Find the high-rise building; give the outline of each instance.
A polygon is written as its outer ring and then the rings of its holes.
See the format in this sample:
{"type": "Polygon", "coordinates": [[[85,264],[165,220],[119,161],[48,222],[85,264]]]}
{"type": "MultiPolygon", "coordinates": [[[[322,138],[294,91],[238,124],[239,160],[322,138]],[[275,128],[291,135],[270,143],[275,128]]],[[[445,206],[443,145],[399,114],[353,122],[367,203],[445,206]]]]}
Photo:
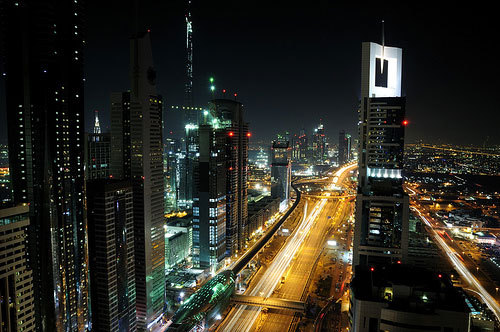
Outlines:
{"type": "Polygon", "coordinates": [[[111,93],[111,113],[110,111],[111,119],[111,161],[110,177],[118,179],[129,178],[131,177],[131,108],[130,100],[131,101],[130,91],[125,92],[117,92],[111,93]]]}
{"type": "Polygon", "coordinates": [[[323,164],[328,157],[327,141],[324,130],[324,126],[321,122],[316,129],[315,127],[313,134],[311,147],[312,151],[312,158],[313,162],[319,164],[323,164]]]}
{"type": "Polygon", "coordinates": [[[275,198],[280,198],[280,202],[286,201],[287,203],[290,197],[291,183],[291,148],[289,142],[286,138],[280,136],[272,142],[271,153],[271,195],[275,198]]]}
{"type": "Polygon", "coordinates": [[[339,166],[344,164],[351,160],[351,135],[347,134],[343,129],[339,133],[338,155],[338,162],[339,166]]]}
{"type": "Polygon", "coordinates": [[[110,172],[110,167],[111,141],[110,133],[102,133],[99,122],[98,113],[96,110],[93,132],[86,134],[85,147],[85,154],[86,176],[86,180],[101,179],[109,178],[110,172]]]}
{"type": "Polygon", "coordinates": [[[188,209],[192,208],[193,202],[193,191],[195,185],[193,181],[194,177],[194,169],[196,162],[198,150],[197,132],[198,126],[198,122],[192,122],[185,125],[185,150],[183,151],[183,155],[179,160],[184,163],[180,167],[181,171],[179,179],[178,198],[177,204],[180,209],[188,209]]]}
{"type": "Polygon", "coordinates": [[[27,267],[26,256],[26,231],[29,225],[29,208],[26,204],[14,207],[0,209],[0,324],[0,330],[21,332],[36,331],[33,285],[32,271],[27,267]]]}
{"type": "Polygon", "coordinates": [[[171,212],[177,209],[178,179],[177,175],[178,173],[178,157],[181,150],[180,144],[180,140],[172,138],[167,138],[165,141],[163,157],[164,176],[165,184],[165,189],[164,200],[165,204],[164,211],[166,214],[171,212]]]}
{"type": "Polygon", "coordinates": [[[123,332],[136,330],[136,300],[135,277],[134,240],[133,196],[131,183],[127,181],[111,180],[94,180],[87,182],[88,231],[91,291],[92,329],[98,331],[116,331],[123,332]]]}
{"type": "Polygon", "coordinates": [[[243,104],[235,100],[223,99],[213,99],[210,104],[210,109],[213,113],[218,127],[226,129],[226,159],[227,163],[226,198],[226,256],[232,256],[241,249],[249,235],[247,231],[248,215],[248,146],[250,134],[248,130],[248,125],[243,118],[243,104]]]}
{"type": "Polygon", "coordinates": [[[305,131],[305,129],[302,129],[298,138],[299,150],[299,161],[303,163],[307,162],[308,156],[308,140],[305,131]]]}
{"type": "Polygon", "coordinates": [[[200,125],[198,131],[199,153],[198,160],[195,167],[195,184],[193,208],[193,261],[195,265],[204,268],[210,268],[212,272],[217,271],[222,265],[226,252],[226,201],[227,189],[226,185],[228,168],[228,161],[226,157],[226,131],[222,128],[215,128],[211,125],[200,125]]]}
{"type": "Polygon", "coordinates": [[[164,193],[162,145],[162,98],[156,93],[156,73],[153,66],[152,52],[149,31],[131,39],[131,91],[119,94],[112,94],[111,124],[112,142],[112,178],[131,180],[133,188],[134,232],[136,289],[137,329],[142,332],[161,319],[164,302],[165,281],[164,266],[165,253],[164,242],[164,210],[163,197],[164,193]]]}
{"type": "Polygon", "coordinates": [[[37,328],[47,331],[83,331],[89,323],[88,300],[88,257],[87,253],[84,178],[84,84],[83,67],[84,29],[83,1],[28,0],[24,1],[2,1],[0,10],[4,49],[1,53],[5,61],[5,71],[2,76],[5,80],[9,147],[10,170],[15,204],[29,203],[30,224],[28,231],[28,265],[33,272],[34,296],[37,328]]]}
{"type": "Polygon", "coordinates": [[[401,96],[401,73],[402,49],[373,43],[362,43],[362,79],[359,130],[360,139],[358,159],[358,169],[359,173],[354,244],[353,265],[384,264],[399,261],[404,263],[407,259],[408,249],[408,240],[409,200],[402,187],[402,176],[405,123],[405,98],[401,96]]]}

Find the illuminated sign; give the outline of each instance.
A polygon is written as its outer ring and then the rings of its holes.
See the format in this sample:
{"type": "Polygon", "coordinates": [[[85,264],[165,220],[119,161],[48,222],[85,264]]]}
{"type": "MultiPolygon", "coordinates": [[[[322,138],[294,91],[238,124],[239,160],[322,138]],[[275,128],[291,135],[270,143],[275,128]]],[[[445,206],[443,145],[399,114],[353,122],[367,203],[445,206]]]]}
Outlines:
{"type": "Polygon", "coordinates": [[[389,47],[370,42],[368,43],[363,43],[362,76],[362,95],[368,97],[401,97],[401,84],[402,62],[402,49],[394,47],[389,47]]]}

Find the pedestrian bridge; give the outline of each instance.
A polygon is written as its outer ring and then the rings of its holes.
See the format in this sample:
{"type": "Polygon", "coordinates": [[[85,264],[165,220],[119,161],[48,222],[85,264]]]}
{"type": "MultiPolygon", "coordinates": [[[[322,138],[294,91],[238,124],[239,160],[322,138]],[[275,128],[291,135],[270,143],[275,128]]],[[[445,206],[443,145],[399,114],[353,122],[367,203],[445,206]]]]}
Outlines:
{"type": "Polygon", "coordinates": [[[231,303],[235,304],[239,304],[252,306],[256,306],[268,308],[289,310],[297,312],[305,313],[305,302],[285,299],[279,298],[261,297],[257,296],[251,296],[234,294],[231,298],[231,303]]]}

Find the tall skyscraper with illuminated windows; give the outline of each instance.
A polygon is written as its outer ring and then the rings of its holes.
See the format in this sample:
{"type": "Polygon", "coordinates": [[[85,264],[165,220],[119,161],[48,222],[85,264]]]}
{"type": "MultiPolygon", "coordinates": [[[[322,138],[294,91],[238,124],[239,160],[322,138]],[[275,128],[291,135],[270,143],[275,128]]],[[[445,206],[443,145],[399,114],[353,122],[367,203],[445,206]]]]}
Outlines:
{"type": "Polygon", "coordinates": [[[226,142],[226,133],[224,129],[205,124],[198,127],[199,154],[194,169],[195,175],[194,180],[195,184],[193,206],[193,261],[195,265],[204,268],[210,268],[212,272],[217,271],[222,265],[226,252],[226,187],[227,173],[226,142]]]}
{"type": "Polygon", "coordinates": [[[291,185],[291,151],[292,149],[289,142],[285,136],[278,135],[278,138],[272,142],[271,151],[271,193],[273,197],[280,199],[280,202],[285,202],[287,203],[290,197],[291,185]]]}
{"type": "Polygon", "coordinates": [[[25,1],[0,1],[0,22],[5,49],[0,52],[4,56],[5,70],[6,99],[11,177],[15,204],[29,203],[30,225],[28,229],[28,250],[27,263],[33,274],[35,313],[38,329],[45,331],[84,331],[89,323],[88,300],[88,256],[87,252],[84,177],[84,101],[83,50],[85,43],[83,24],[85,20],[83,13],[84,1],[27,0],[25,1]]]}
{"type": "Polygon", "coordinates": [[[213,99],[210,104],[210,110],[217,119],[219,126],[225,129],[226,135],[226,151],[225,151],[227,163],[226,198],[226,255],[231,256],[237,253],[242,247],[248,237],[248,186],[247,182],[248,178],[248,147],[250,134],[248,130],[248,124],[243,119],[244,109],[243,104],[235,100],[223,99],[213,99]]]}
{"type": "Polygon", "coordinates": [[[34,307],[33,284],[32,271],[27,267],[26,254],[26,231],[29,225],[29,206],[25,205],[19,205],[19,206],[0,209],[0,303],[0,330],[4,331],[27,332],[36,331],[36,324],[34,307]]]}
{"type": "Polygon", "coordinates": [[[112,139],[111,172],[112,178],[131,180],[133,190],[135,267],[137,331],[145,331],[161,320],[163,313],[165,285],[164,260],[165,262],[164,213],[163,197],[164,193],[162,139],[162,98],[156,92],[156,72],[153,66],[150,32],[144,32],[130,40],[130,66],[131,88],[130,92],[112,93],[111,126],[112,139]]]}
{"type": "Polygon", "coordinates": [[[354,241],[353,265],[385,264],[399,261],[405,263],[408,254],[409,210],[409,200],[402,187],[403,181],[402,173],[405,125],[405,98],[401,96],[402,49],[368,42],[362,44],[361,106],[359,112],[359,132],[358,191],[356,205],[356,219],[354,241]]]}
{"type": "Polygon", "coordinates": [[[110,172],[110,132],[105,133],[101,132],[99,121],[98,112],[96,109],[95,114],[95,119],[93,131],[92,133],[86,133],[85,148],[86,180],[105,179],[109,178],[110,172]]]}

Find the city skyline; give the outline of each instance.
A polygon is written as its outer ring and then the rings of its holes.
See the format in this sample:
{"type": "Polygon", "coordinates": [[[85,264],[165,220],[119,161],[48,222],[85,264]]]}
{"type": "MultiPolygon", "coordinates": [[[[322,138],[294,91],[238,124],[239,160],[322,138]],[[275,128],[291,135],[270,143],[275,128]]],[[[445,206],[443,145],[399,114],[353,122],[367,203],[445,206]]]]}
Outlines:
{"type": "MultiPolygon", "coordinates": [[[[360,42],[381,40],[380,21],[386,19],[386,45],[400,45],[405,51],[403,96],[411,89],[407,112],[410,123],[407,141],[412,142],[421,139],[432,142],[481,145],[500,144],[500,134],[495,130],[494,123],[500,121],[498,113],[490,111],[496,107],[492,99],[481,97],[495,94],[493,55],[488,50],[492,24],[487,14],[481,14],[476,10],[455,9],[457,14],[441,22],[447,13],[444,7],[433,7],[432,13],[423,5],[416,5],[409,10],[403,5],[392,7],[375,5],[358,9],[347,5],[339,7],[316,1],[304,9],[291,5],[260,8],[260,3],[245,5],[222,1],[206,4],[195,0],[192,6],[194,50],[194,100],[196,105],[206,106],[209,99],[208,78],[214,75],[217,90],[238,91],[239,98],[252,113],[247,116],[256,138],[271,140],[275,129],[259,120],[259,116],[270,114],[275,123],[280,119],[278,130],[298,132],[297,118],[309,132],[322,118],[327,132],[332,137],[342,128],[355,135],[356,113],[360,96],[359,81],[360,42]],[[458,55],[468,51],[481,56],[481,61],[465,62],[458,55]],[[465,114],[472,109],[476,117],[465,119],[465,114]],[[225,51],[223,45],[231,45],[231,51],[225,51]],[[282,114],[289,114],[288,119],[280,120],[282,114]],[[307,120],[303,113],[304,108],[308,113],[307,120]]],[[[109,127],[109,92],[127,90],[126,76],[128,39],[134,27],[126,21],[131,15],[127,6],[88,3],[88,14],[85,74],[86,79],[85,110],[86,129],[91,129],[93,110],[100,110],[104,131],[109,127]],[[104,70],[106,77],[99,77],[104,70]]],[[[180,105],[184,103],[185,62],[185,3],[180,1],[154,6],[146,0],[140,5],[139,30],[151,29],[153,42],[156,46],[159,93],[165,96],[165,105],[180,105]]],[[[179,132],[182,115],[167,111],[167,128],[179,132]]],[[[0,93],[0,119],[5,119],[4,95],[0,93]]],[[[0,131],[4,134],[5,121],[0,122],[0,131]]],[[[6,141],[5,134],[0,136],[0,141],[6,141]]]]}
{"type": "Polygon", "coordinates": [[[303,4],[186,0],[156,3],[150,0],[109,1],[102,4],[84,0],[0,0],[0,235],[0,328],[20,332],[176,332],[387,331],[500,332],[500,133],[496,129],[500,115],[495,111],[496,74],[490,45],[494,40],[492,15],[473,9],[418,5],[332,4],[324,0],[303,4]]]}

